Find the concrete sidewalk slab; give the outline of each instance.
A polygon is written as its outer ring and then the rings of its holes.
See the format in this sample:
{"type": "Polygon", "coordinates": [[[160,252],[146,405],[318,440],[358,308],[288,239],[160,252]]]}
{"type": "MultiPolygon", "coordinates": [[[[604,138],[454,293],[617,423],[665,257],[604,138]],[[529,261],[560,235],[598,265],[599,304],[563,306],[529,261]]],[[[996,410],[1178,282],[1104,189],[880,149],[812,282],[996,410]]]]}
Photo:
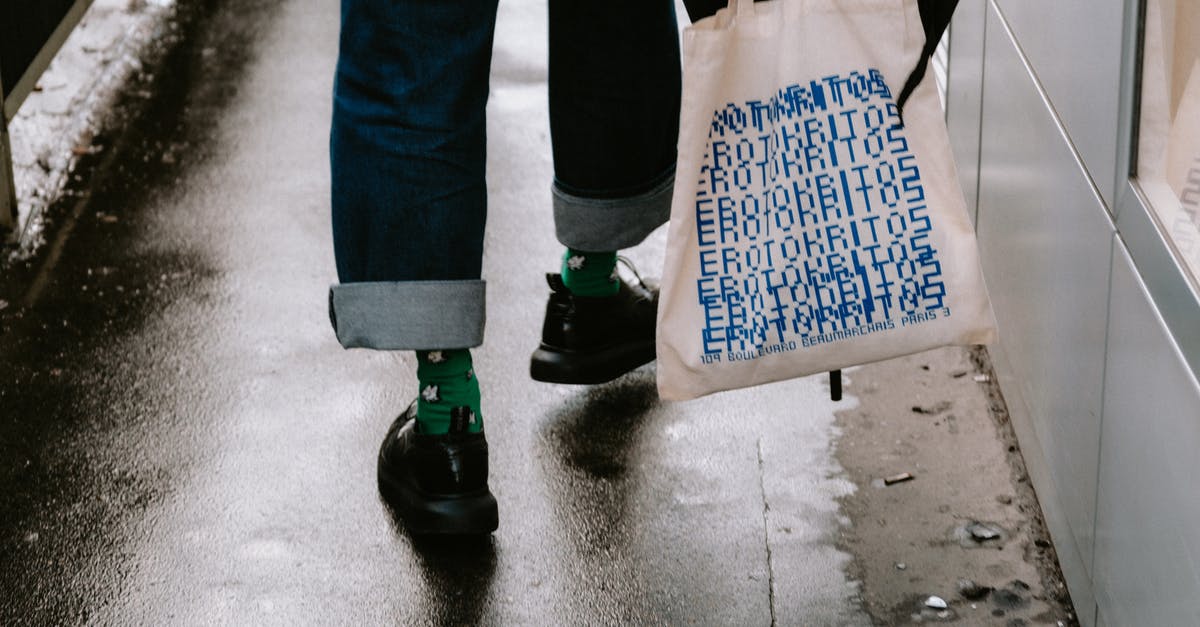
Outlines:
{"type": "MultiPolygon", "coordinates": [[[[416,393],[413,356],[339,349],[326,316],[326,289],[334,277],[328,215],[327,129],[337,26],[337,3],[319,0],[217,0],[180,4],[180,43],[165,56],[160,73],[133,88],[158,94],[149,105],[121,104],[130,117],[94,163],[86,194],[51,211],[64,235],[36,258],[33,270],[0,287],[14,307],[0,312],[0,403],[0,622],[7,624],[601,624],[648,623],[870,625],[899,613],[869,614],[858,572],[881,555],[844,537],[877,513],[843,506],[868,487],[861,469],[844,469],[834,453],[847,445],[836,415],[869,402],[831,402],[822,376],[681,403],[662,403],[655,392],[651,365],[610,384],[588,388],[535,384],[526,374],[528,354],[536,345],[547,289],[542,275],[561,258],[551,225],[549,142],[545,115],[544,4],[530,0],[502,2],[489,109],[489,222],[485,267],[490,293],[485,345],[475,352],[492,455],[492,487],[500,503],[501,527],[492,537],[473,542],[417,541],[398,528],[375,491],[375,455],[385,427],[416,393]]],[[[630,253],[649,276],[660,269],[664,233],[630,253]]],[[[881,381],[902,398],[913,383],[900,370],[881,381]]],[[[876,371],[871,365],[852,375],[851,394],[876,371]]],[[[1005,447],[993,430],[981,446],[1005,447]]],[[[983,469],[1007,477],[1006,465],[983,469]]]]}

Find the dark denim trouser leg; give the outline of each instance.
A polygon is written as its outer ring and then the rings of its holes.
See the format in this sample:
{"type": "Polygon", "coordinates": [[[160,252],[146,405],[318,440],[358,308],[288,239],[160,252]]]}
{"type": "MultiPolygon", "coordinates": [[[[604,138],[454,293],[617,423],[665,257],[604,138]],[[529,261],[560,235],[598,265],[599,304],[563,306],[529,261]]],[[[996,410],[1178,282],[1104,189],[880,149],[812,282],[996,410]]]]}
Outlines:
{"type": "MultiPolygon", "coordinates": [[[[383,349],[459,348],[478,345],[483,339],[484,293],[480,272],[486,204],[484,115],[497,0],[343,0],[341,49],[335,86],[331,145],[334,241],[340,284],[331,289],[329,310],[342,345],[383,349]]],[[[551,0],[550,103],[556,177],[554,187],[555,220],[560,242],[584,250],[616,250],[636,244],[668,218],[679,108],[679,53],[673,4],[668,0],[551,0]]]]}
{"type": "Polygon", "coordinates": [[[485,109],[497,0],[343,0],[340,50],[335,83],[331,142],[333,237],[340,284],[331,289],[329,310],[342,345],[383,349],[454,348],[476,346],[483,340],[484,288],[480,273],[486,208],[485,163],[485,109]]]}
{"type": "Polygon", "coordinates": [[[585,251],[617,250],[638,244],[669,217],[676,153],[680,99],[680,54],[674,3],[668,0],[549,0],[549,74],[550,116],[555,172],[553,196],[557,237],[562,244],[585,251]]]}

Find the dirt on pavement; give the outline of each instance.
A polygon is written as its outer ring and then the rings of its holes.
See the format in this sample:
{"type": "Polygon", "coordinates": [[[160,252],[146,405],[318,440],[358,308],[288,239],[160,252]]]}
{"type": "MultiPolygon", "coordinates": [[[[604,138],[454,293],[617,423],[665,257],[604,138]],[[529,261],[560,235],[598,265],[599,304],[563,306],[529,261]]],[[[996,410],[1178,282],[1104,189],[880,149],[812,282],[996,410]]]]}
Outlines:
{"type": "Polygon", "coordinates": [[[858,490],[841,502],[851,524],[844,526],[842,547],[855,556],[851,574],[862,583],[863,604],[880,625],[939,623],[1006,626],[1078,624],[1035,494],[984,349],[947,348],[857,368],[845,374],[846,393],[858,399],[857,404],[838,413],[838,458],[858,490]]]}

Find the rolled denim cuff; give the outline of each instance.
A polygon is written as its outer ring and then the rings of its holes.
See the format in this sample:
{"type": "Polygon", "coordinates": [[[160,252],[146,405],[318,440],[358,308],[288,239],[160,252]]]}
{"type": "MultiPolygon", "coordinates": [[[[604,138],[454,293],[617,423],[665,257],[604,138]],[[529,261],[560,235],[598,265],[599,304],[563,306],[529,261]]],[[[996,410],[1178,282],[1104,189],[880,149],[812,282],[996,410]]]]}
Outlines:
{"type": "Polygon", "coordinates": [[[330,318],[339,341],[346,348],[365,348],[381,350],[425,350],[470,348],[482,345],[485,322],[485,280],[460,280],[452,281],[359,282],[331,286],[329,297],[330,318]]]}
{"type": "Polygon", "coordinates": [[[573,249],[585,251],[616,251],[640,244],[652,231],[669,220],[674,176],[667,176],[661,183],[645,193],[632,197],[599,199],[582,197],[570,194],[556,185],[552,188],[556,235],[559,242],[573,249]]]}

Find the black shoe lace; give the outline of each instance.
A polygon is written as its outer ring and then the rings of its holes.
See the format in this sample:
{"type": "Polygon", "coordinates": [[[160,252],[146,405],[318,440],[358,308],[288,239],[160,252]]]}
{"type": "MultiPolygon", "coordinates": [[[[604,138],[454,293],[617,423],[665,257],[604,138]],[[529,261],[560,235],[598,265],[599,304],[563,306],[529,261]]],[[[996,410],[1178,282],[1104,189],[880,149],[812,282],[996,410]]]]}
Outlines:
{"type": "Polygon", "coordinates": [[[627,268],[637,281],[640,287],[645,290],[651,289],[647,286],[640,273],[631,259],[622,255],[618,255],[616,260],[627,268]]]}

